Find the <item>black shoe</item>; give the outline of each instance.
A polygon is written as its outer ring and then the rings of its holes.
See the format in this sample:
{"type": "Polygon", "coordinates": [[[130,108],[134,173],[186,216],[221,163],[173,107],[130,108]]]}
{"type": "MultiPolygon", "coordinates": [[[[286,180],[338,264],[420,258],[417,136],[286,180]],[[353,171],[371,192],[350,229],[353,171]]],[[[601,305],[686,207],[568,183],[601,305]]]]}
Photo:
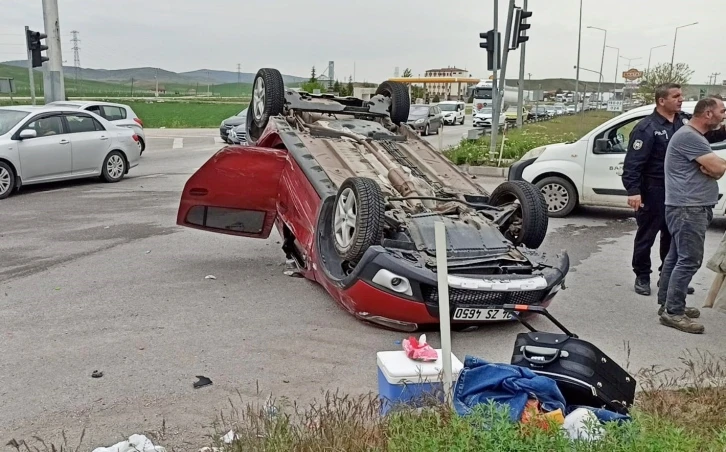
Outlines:
{"type": "Polygon", "coordinates": [[[650,279],[642,277],[638,277],[635,282],[634,287],[636,294],[648,296],[651,294],[650,279]]]}

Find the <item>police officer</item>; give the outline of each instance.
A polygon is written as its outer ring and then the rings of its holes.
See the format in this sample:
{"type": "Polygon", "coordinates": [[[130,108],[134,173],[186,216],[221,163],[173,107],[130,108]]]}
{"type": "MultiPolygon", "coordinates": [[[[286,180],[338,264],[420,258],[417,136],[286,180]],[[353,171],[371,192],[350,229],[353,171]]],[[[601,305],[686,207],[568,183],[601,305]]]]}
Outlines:
{"type": "MultiPolygon", "coordinates": [[[[671,246],[671,236],[668,231],[665,219],[665,199],[664,164],[667,146],[670,139],[676,131],[691,119],[691,115],[681,111],[683,97],[680,84],[669,83],[657,86],[655,93],[656,106],[653,112],[638,123],[630,135],[628,149],[624,161],[622,180],[628,196],[628,205],[636,211],[637,230],[634,242],[632,265],[636,277],[634,288],[636,293],[647,296],[651,294],[650,276],[651,272],[651,249],[659,232],[660,234],[660,254],[661,262],[660,270],[671,246]]],[[[706,138],[712,143],[726,140],[726,129],[722,127],[707,134],[706,138]]],[[[695,290],[690,286],[687,293],[692,294],[695,290]]]]}

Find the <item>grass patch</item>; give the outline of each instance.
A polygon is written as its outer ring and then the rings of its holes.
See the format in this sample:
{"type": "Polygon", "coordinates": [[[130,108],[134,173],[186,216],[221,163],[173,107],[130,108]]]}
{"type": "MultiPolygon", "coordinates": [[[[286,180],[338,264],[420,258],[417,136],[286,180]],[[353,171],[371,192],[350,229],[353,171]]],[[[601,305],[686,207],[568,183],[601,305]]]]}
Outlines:
{"type": "MultiPolygon", "coordinates": [[[[711,355],[686,353],[681,369],[663,370],[654,367],[642,370],[637,374],[641,387],[631,414],[634,421],[622,424],[612,423],[604,425],[602,438],[597,441],[572,440],[555,425],[536,426],[510,422],[507,411],[494,405],[478,405],[468,417],[460,417],[447,405],[432,402],[422,409],[400,409],[383,418],[379,414],[380,404],[375,394],[352,396],[326,392],[320,401],[303,407],[286,399],[250,403],[240,393],[238,406],[232,400],[213,424],[209,446],[224,452],[261,451],[353,451],[430,452],[439,451],[520,451],[615,452],[636,451],[665,452],[726,451],[726,357],[717,358],[711,355]],[[221,437],[231,430],[237,435],[231,444],[222,444],[221,437]]],[[[40,448],[13,439],[7,444],[19,451],[51,450],[64,451],[76,450],[63,435],[62,446],[52,449],[44,444],[40,438],[33,438],[40,448]]],[[[144,433],[156,443],[169,450],[193,450],[188,443],[182,448],[176,449],[163,429],[144,433]]]]}
{"type": "Polygon", "coordinates": [[[223,120],[238,113],[245,108],[247,104],[200,102],[138,102],[127,102],[144,122],[145,127],[154,128],[164,127],[169,128],[204,128],[218,127],[223,120]]]}
{"type": "MultiPolygon", "coordinates": [[[[600,111],[592,111],[579,115],[565,116],[553,119],[549,121],[526,124],[522,128],[509,130],[506,135],[502,156],[504,160],[516,161],[525,153],[533,148],[554,143],[572,141],[578,139],[595,127],[612,118],[614,113],[600,111]]],[[[464,140],[457,146],[443,153],[456,165],[479,165],[496,164],[496,160],[490,161],[489,154],[491,140],[489,136],[484,136],[476,140],[464,140]]],[[[502,140],[499,134],[496,149],[498,158],[502,140]]]]}

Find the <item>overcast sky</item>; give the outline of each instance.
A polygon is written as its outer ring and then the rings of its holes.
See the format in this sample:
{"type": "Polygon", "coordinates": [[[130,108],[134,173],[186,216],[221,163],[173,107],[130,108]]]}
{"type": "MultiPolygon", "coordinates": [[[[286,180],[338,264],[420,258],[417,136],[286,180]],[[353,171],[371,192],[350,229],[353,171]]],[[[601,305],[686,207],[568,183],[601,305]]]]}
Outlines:
{"type": "MultiPolygon", "coordinates": [[[[486,77],[486,51],[479,48],[479,34],[493,27],[493,0],[369,0],[357,2],[342,0],[59,0],[63,58],[67,65],[74,64],[70,31],[79,30],[81,67],[112,69],[151,66],[180,72],[204,68],[235,71],[239,62],[244,72],[254,72],[261,66],[275,67],[288,74],[306,76],[314,64],[320,73],[333,59],[338,79],[345,79],[355,71],[356,80],[378,81],[393,76],[395,68],[411,68],[415,76],[430,68],[455,66],[468,69],[474,77],[486,77]]],[[[666,45],[653,50],[651,65],[670,61],[675,27],[694,22],[700,24],[679,30],[674,61],[688,63],[695,72],[692,83],[705,83],[711,73],[721,72],[718,83],[726,78],[726,50],[724,46],[725,0],[583,0],[581,67],[599,72],[604,32],[586,28],[590,25],[608,29],[607,44],[621,49],[619,55],[633,59],[630,66],[645,70],[651,46],[666,45]]],[[[534,78],[575,77],[579,6],[578,0],[529,0],[529,8],[533,13],[525,69],[534,78]]],[[[0,61],[25,58],[23,28],[43,29],[41,0],[2,0],[0,19],[0,61]]],[[[603,76],[607,82],[615,78],[617,50],[606,49],[603,76]]],[[[519,51],[510,57],[508,75],[518,73],[519,51]]],[[[500,28],[505,26],[508,1],[500,0],[500,28]]],[[[581,79],[597,81],[599,75],[581,71],[581,79]]],[[[628,60],[619,59],[618,74],[627,68],[628,60]]]]}

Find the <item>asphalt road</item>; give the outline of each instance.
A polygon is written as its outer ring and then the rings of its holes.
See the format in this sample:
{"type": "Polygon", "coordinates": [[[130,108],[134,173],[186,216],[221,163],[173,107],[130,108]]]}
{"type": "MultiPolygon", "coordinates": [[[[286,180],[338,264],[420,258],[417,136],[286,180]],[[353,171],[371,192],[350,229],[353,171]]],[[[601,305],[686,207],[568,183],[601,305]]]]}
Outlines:
{"type": "MultiPolygon", "coordinates": [[[[358,393],[376,390],[376,351],[399,349],[405,334],[388,331],[360,322],[342,310],[315,283],[283,275],[284,258],[276,232],[268,241],[231,237],[176,227],[176,209],[183,183],[220,145],[214,141],[215,130],[149,130],[149,149],[127,178],[115,185],[89,181],[33,187],[1,202],[2,221],[0,225],[0,401],[0,443],[36,435],[59,444],[63,429],[73,445],[86,427],[86,443],[93,447],[114,444],[130,434],[158,430],[166,422],[164,445],[192,451],[203,444],[217,413],[233,404],[264,400],[270,393],[307,403],[327,389],[358,393]],[[193,390],[197,374],[212,378],[213,386],[193,390]],[[103,378],[90,378],[95,369],[104,372],[103,378]]],[[[544,250],[568,249],[573,265],[566,289],[559,294],[550,309],[564,324],[632,370],[653,365],[676,366],[685,349],[722,353],[726,340],[725,315],[704,309],[705,336],[688,335],[659,325],[655,298],[634,295],[630,259],[635,224],[629,211],[589,209],[563,220],[552,220],[544,250]],[[623,349],[629,342],[630,356],[623,349]]],[[[516,334],[525,330],[516,324],[489,326],[453,336],[453,351],[462,361],[468,353],[492,361],[508,362],[516,334]]],[[[695,278],[696,295],[689,297],[692,306],[701,306],[713,274],[703,268],[695,278]]],[[[708,231],[707,250],[714,250],[726,226],[721,219],[708,231]]],[[[437,332],[427,336],[435,347],[440,344],[437,332]]],[[[500,181],[478,178],[489,189],[500,181]]],[[[549,330],[545,319],[534,324],[549,330]]]]}

